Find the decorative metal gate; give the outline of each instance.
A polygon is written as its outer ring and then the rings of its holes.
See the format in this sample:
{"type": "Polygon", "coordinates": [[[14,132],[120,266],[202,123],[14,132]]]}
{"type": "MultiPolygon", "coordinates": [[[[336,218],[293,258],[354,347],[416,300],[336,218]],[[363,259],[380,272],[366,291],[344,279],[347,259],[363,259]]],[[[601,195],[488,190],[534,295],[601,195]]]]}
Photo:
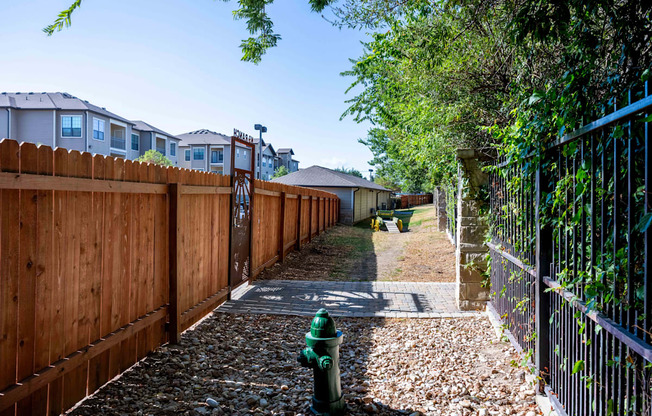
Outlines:
{"type": "Polygon", "coordinates": [[[253,204],[253,195],[255,163],[255,146],[251,137],[244,134],[234,129],[234,135],[231,139],[231,171],[232,185],[231,210],[231,261],[229,279],[230,287],[234,288],[247,281],[251,275],[251,223],[253,204]]]}

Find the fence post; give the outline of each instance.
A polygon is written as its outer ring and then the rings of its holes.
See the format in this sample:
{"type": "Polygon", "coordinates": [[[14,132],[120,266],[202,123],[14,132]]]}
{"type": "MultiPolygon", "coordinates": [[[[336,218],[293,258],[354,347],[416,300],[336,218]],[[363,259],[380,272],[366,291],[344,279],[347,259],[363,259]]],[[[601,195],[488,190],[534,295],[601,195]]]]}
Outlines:
{"type": "Polygon", "coordinates": [[[325,213],[324,230],[328,229],[330,226],[330,207],[331,207],[330,203],[331,199],[329,198],[325,198],[325,207],[324,211],[325,213]]]}
{"type": "Polygon", "coordinates": [[[320,233],[322,214],[321,206],[321,202],[322,198],[321,197],[317,197],[317,235],[321,234],[320,233]]]}
{"type": "Polygon", "coordinates": [[[487,269],[488,264],[485,258],[488,249],[484,242],[484,236],[488,228],[486,220],[482,214],[482,209],[486,203],[482,193],[482,188],[488,184],[488,176],[482,169],[483,155],[473,149],[457,149],[457,157],[459,164],[458,173],[457,212],[455,237],[456,241],[457,306],[462,310],[482,310],[489,299],[489,289],[483,285],[483,274],[487,269]]]}
{"type": "Polygon", "coordinates": [[[535,346],[535,365],[541,378],[540,388],[542,392],[550,372],[549,353],[550,305],[550,294],[545,292],[546,285],[542,279],[546,276],[550,277],[552,257],[552,229],[549,224],[545,224],[542,220],[542,210],[547,193],[550,192],[550,178],[542,166],[543,158],[540,158],[536,174],[535,188],[536,196],[536,276],[535,309],[535,329],[536,333],[535,346]]]}
{"type": "Polygon", "coordinates": [[[280,228],[279,235],[279,262],[283,262],[285,257],[284,238],[285,224],[286,192],[281,192],[280,199],[280,219],[279,224],[280,228]]]}
{"type": "Polygon", "coordinates": [[[179,303],[178,280],[180,274],[178,257],[179,255],[178,244],[179,222],[179,215],[180,195],[178,183],[170,183],[168,186],[169,212],[169,222],[168,226],[169,242],[169,307],[168,311],[169,317],[169,339],[171,344],[177,344],[180,337],[180,314],[179,303]]]}
{"type": "Polygon", "coordinates": [[[313,203],[314,197],[310,195],[309,204],[309,218],[308,216],[309,225],[308,242],[310,243],[312,239],[312,219],[313,203]]]}
{"type": "Polygon", "coordinates": [[[297,251],[301,250],[301,246],[302,230],[301,232],[302,224],[302,207],[303,195],[299,194],[298,197],[298,212],[297,221],[296,244],[296,249],[297,251]]]}

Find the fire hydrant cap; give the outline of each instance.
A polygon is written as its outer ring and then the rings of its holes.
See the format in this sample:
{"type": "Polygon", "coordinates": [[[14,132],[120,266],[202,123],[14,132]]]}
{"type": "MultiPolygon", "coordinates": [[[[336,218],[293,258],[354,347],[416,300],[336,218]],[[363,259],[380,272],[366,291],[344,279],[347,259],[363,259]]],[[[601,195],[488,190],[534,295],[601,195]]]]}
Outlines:
{"type": "Polygon", "coordinates": [[[322,308],[316,314],[311,324],[311,336],[315,338],[332,338],[337,336],[337,333],[334,320],[330,316],[326,309],[322,308]]]}

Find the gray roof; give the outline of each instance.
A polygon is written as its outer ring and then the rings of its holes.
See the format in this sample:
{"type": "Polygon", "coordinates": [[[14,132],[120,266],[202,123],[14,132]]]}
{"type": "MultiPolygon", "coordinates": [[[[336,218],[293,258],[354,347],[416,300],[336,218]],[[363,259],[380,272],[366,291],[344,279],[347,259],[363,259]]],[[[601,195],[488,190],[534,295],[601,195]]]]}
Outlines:
{"type": "Polygon", "coordinates": [[[320,166],[311,166],[311,167],[294,172],[278,178],[272,179],[272,182],[282,183],[287,185],[291,185],[309,187],[338,187],[353,188],[358,187],[390,192],[391,191],[375,183],[362,178],[336,171],[320,166]]]}
{"type": "Polygon", "coordinates": [[[54,93],[32,93],[34,92],[24,93],[19,92],[13,93],[4,92],[0,94],[0,108],[9,108],[31,110],[48,110],[89,111],[130,124],[134,124],[133,122],[107,110],[103,107],[99,107],[86,101],[73,96],[71,94],[58,92],[54,93]]]}
{"type": "Polygon", "coordinates": [[[268,149],[270,149],[272,154],[276,157],[276,152],[271,144],[267,144],[263,147],[262,152],[263,152],[268,149]]]}
{"type": "Polygon", "coordinates": [[[175,139],[179,139],[179,137],[173,135],[155,127],[151,125],[150,124],[140,120],[135,120],[131,122],[134,124],[134,129],[145,132],[153,132],[167,136],[170,138],[175,139]]]}
{"type": "Polygon", "coordinates": [[[181,139],[180,147],[194,145],[231,145],[231,139],[229,136],[206,129],[201,129],[194,131],[177,135],[177,137],[181,139]]]}
{"type": "Polygon", "coordinates": [[[291,153],[293,155],[295,154],[291,148],[279,148],[277,152],[278,153],[291,153]]]}

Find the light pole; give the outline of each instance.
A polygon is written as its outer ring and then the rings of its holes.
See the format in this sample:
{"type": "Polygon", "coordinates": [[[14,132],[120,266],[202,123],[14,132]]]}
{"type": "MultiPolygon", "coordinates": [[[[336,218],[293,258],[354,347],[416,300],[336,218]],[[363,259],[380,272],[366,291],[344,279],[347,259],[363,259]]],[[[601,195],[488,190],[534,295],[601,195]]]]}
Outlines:
{"type": "Polygon", "coordinates": [[[254,129],[260,131],[260,136],[259,136],[262,142],[262,133],[267,132],[267,127],[260,124],[255,124],[254,129]]]}
{"type": "Polygon", "coordinates": [[[262,125],[263,124],[254,124],[254,129],[259,131],[260,132],[259,137],[260,139],[258,144],[259,148],[259,150],[257,156],[257,164],[258,170],[257,175],[256,175],[258,179],[261,179],[261,174],[262,168],[261,170],[262,148],[262,134],[267,132],[267,127],[262,125]]]}

